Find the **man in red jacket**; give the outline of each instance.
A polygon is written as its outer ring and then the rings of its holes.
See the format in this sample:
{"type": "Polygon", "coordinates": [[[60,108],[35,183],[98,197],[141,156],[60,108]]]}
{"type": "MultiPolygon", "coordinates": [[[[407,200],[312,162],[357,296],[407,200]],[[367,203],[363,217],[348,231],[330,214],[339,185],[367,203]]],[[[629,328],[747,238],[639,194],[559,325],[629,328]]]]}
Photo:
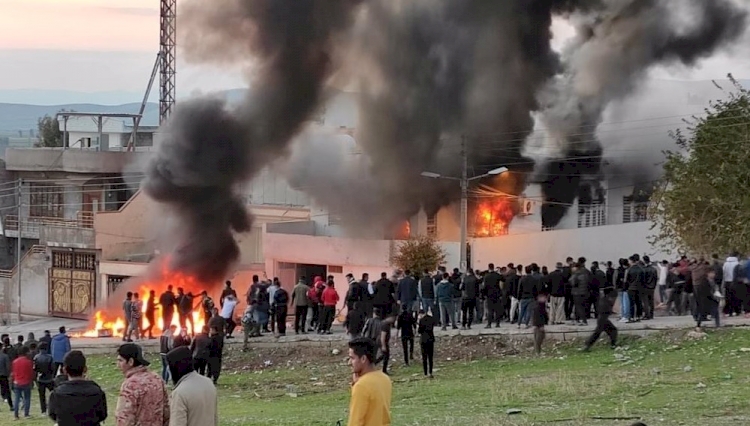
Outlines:
{"type": "Polygon", "coordinates": [[[31,390],[35,374],[33,367],[33,363],[29,356],[30,350],[25,346],[19,347],[18,357],[12,363],[12,382],[14,386],[14,415],[17,420],[19,417],[19,411],[20,401],[23,397],[24,409],[24,417],[27,418],[30,416],[30,410],[31,390]]]}
{"type": "Polygon", "coordinates": [[[329,278],[326,287],[323,292],[321,297],[321,301],[323,305],[323,313],[319,330],[319,334],[332,334],[331,327],[335,316],[336,306],[339,300],[339,296],[334,286],[334,282],[332,278],[329,278]]]}

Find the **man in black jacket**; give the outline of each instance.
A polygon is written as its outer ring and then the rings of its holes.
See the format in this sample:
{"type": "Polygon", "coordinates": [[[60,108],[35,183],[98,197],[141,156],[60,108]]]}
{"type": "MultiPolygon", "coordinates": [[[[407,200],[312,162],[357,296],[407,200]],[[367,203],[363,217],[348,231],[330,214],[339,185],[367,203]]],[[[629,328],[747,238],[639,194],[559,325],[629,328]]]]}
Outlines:
{"type": "Polygon", "coordinates": [[[47,409],[47,400],[46,393],[47,391],[52,392],[54,388],[54,380],[56,371],[53,357],[49,353],[49,346],[45,343],[41,343],[38,348],[39,352],[33,359],[33,365],[36,376],[36,381],[38,385],[38,390],[39,394],[41,411],[43,415],[46,415],[47,409]]]}
{"type": "Polygon", "coordinates": [[[379,310],[384,317],[388,316],[392,311],[392,305],[395,300],[395,291],[393,282],[387,278],[387,273],[382,271],[381,277],[376,283],[374,287],[373,304],[374,308],[379,310]]]}
{"type": "Polygon", "coordinates": [[[462,290],[462,303],[461,307],[462,313],[462,329],[470,329],[474,319],[474,314],[479,293],[479,282],[472,269],[469,268],[463,278],[461,286],[462,290]]]}
{"type": "Polygon", "coordinates": [[[649,256],[643,256],[643,268],[644,274],[643,291],[641,297],[641,299],[644,311],[644,319],[649,320],[654,319],[655,297],[655,292],[658,281],[658,272],[655,266],[651,262],[649,256]]]}
{"type": "Polygon", "coordinates": [[[564,308],[566,320],[568,321],[572,320],[573,311],[574,306],[572,294],[572,288],[570,282],[572,275],[572,271],[574,264],[572,257],[567,257],[565,265],[562,270],[562,272],[565,284],[565,303],[564,308]]]}
{"type": "Polygon", "coordinates": [[[600,304],[598,309],[597,322],[596,328],[585,344],[584,351],[588,351],[598,339],[603,332],[609,336],[610,340],[610,346],[614,349],[616,345],[617,335],[617,330],[613,323],[608,319],[612,312],[612,307],[616,298],[616,294],[612,289],[607,289],[604,296],[600,301],[600,304]]]}
{"type": "Polygon", "coordinates": [[[579,263],[575,265],[570,281],[571,285],[571,294],[574,304],[575,316],[575,320],[578,325],[587,325],[587,319],[586,304],[590,295],[589,286],[590,277],[588,271],[583,263],[579,263]]]}
{"type": "Polygon", "coordinates": [[[209,336],[209,326],[204,325],[200,333],[196,334],[195,338],[193,339],[190,347],[196,371],[200,374],[205,376],[208,364],[209,355],[209,347],[211,344],[211,339],[209,336]]]}
{"type": "Polygon", "coordinates": [[[360,290],[360,308],[364,314],[366,318],[372,317],[373,311],[373,297],[374,289],[371,289],[371,285],[369,281],[369,274],[363,272],[362,278],[359,282],[360,290]]]}
{"type": "Polygon", "coordinates": [[[397,299],[402,311],[405,309],[412,315],[416,323],[417,316],[419,309],[419,287],[417,281],[412,275],[411,271],[407,269],[404,273],[404,277],[399,280],[397,290],[397,299]]]}
{"type": "Polygon", "coordinates": [[[495,270],[494,264],[490,263],[488,266],[488,271],[484,278],[484,286],[483,291],[485,295],[487,306],[486,312],[487,324],[485,328],[491,328],[493,321],[495,322],[497,327],[499,327],[503,312],[503,302],[502,304],[503,294],[502,289],[500,285],[501,277],[495,270]]]}
{"type": "Polygon", "coordinates": [[[643,294],[644,278],[644,272],[639,263],[640,259],[639,255],[635,254],[629,258],[630,265],[625,274],[625,284],[630,302],[630,313],[629,317],[630,321],[639,321],[643,315],[643,308],[641,294],[643,294]]]}
{"type": "Polygon", "coordinates": [[[420,279],[419,290],[421,301],[421,310],[428,312],[433,316],[436,314],[435,309],[435,288],[434,279],[431,275],[429,269],[425,269],[423,272],[424,276],[420,279]]]}
{"type": "Polygon", "coordinates": [[[564,279],[563,270],[563,263],[557,262],[555,271],[551,272],[548,277],[548,280],[550,288],[550,307],[549,320],[551,325],[562,324],[565,322],[565,313],[564,309],[565,299],[565,288],[566,284],[564,279]]]}
{"type": "MultiPolygon", "coordinates": [[[[606,285],[606,275],[599,267],[599,262],[593,261],[591,268],[591,280],[589,285],[590,293],[590,297],[588,303],[594,314],[594,318],[597,318],[599,305],[600,292],[606,285]]],[[[587,312],[587,318],[590,314],[590,308],[587,312]]]]}
{"type": "Polygon", "coordinates": [[[173,292],[173,287],[169,285],[166,291],[160,295],[159,302],[160,307],[161,305],[162,318],[163,322],[162,323],[165,329],[172,325],[173,317],[177,302],[177,300],[173,292]]]}
{"type": "Polygon", "coordinates": [[[85,357],[81,351],[75,350],[67,353],[63,361],[63,371],[67,376],[67,380],[60,383],[50,395],[49,408],[49,417],[59,426],[98,426],[107,419],[107,405],[105,393],[95,382],[85,379],[85,375],[87,370],[85,357]]]}
{"type": "Polygon", "coordinates": [[[526,274],[520,281],[517,296],[520,306],[520,312],[518,325],[519,329],[523,322],[528,329],[529,326],[529,322],[531,318],[531,314],[530,310],[531,304],[535,302],[540,292],[542,284],[542,278],[539,267],[535,262],[529,266],[526,267],[526,274]]]}
{"type": "Polygon", "coordinates": [[[517,297],[518,289],[520,280],[519,276],[522,270],[517,268],[523,268],[521,264],[514,268],[512,264],[509,264],[505,282],[505,292],[509,301],[507,308],[507,317],[511,323],[515,323],[518,319],[517,311],[519,303],[517,297]]]}

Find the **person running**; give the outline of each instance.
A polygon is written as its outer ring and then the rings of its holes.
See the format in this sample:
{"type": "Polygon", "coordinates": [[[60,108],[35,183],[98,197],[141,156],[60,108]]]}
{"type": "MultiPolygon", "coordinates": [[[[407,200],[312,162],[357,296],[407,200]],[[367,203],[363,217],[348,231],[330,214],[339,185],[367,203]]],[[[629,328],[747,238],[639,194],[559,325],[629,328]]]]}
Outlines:
{"type": "Polygon", "coordinates": [[[34,381],[34,376],[33,363],[29,356],[30,351],[28,347],[22,346],[18,351],[18,356],[12,363],[12,376],[14,395],[14,416],[17,421],[19,418],[19,409],[22,399],[23,403],[24,417],[29,419],[30,415],[31,391],[34,381]]]}
{"type": "Polygon", "coordinates": [[[411,306],[406,305],[402,305],[402,310],[397,321],[397,329],[400,336],[403,350],[405,366],[409,366],[409,360],[413,360],[414,356],[414,348],[415,332],[417,324],[415,319],[411,311],[411,306]]]}
{"type": "Polygon", "coordinates": [[[395,323],[396,317],[394,316],[389,316],[382,320],[380,329],[381,329],[378,341],[380,345],[380,355],[377,361],[383,363],[382,369],[383,373],[388,374],[388,367],[390,359],[390,345],[392,334],[392,329],[395,323]]]}
{"type": "Polygon", "coordinates": [[[55,386],[55,390],[50,394],[49,409],[49,417],[59,426],[98,426],[108,418],[106,394],[98,384],[85,378],[87,370],[86,359],[81,351],[75,350],[66,354],[63,363],[63,372],[66,376],[66,380],[55,386]]]}
{"type": "Polygon", "coordinates": [[[117,349],[117,365],[125,377],[120,389],[116,410],[116,426],[169,426],[169,400],[165,384],[161,378],[148,370],[149,362],[144,359],[141,347],[132,343],[125,343],[117,349]]]}
{"type": "Polygon", "coordinates": [[[613,306],[617,296],[613,289],[607,289],[603,298],[600,299],[599,303],[597,319],[597,325],[594,331],[585,344],[584,351],[589,351],[594,344],[603,332],[609,336],[610,340],[610,344],[613,349],[616,347],[617,337],[617,329],[608,317],[612,314],[613,306]]]}
{"type": "Polygon", "coordinates": [[[220,317],[224,319],[225,324],[224,327],[216,327],[225,332],[226,338],[234,338],[232,334],[236,326],[234,319],[234,312],[237,305],[239,301],[232,295],[230,294],[225,297],[222,307],[220,317]]]}
{"type": "Polygon", "coordinates": [[[392,382],[387,375],[375,369],[374,362],[377,351],[377,344],[371,339],[363,337],[354,339],[349,342],[349,360],[352,370],[352,395],[349,410],[348,426],[383,426],[392,424],[390,410],[392,394],[392,382]]]}
{"type": "Polygon", "coordinates": [[[420,336],[420,348],[421,350],[424,375],[433,378],[433,365],[435,338],[434,333],[434,329],[437,324],[437,322],[430,312],[422,310],[419,314],[419,320],[417,330],[420,336]]]}
{"type": "Polygon", "coordinates": [[[170,412],[170,424],[182,426],[218,426],[218,397],[216,388],[210,379],[202,376],[194,370],[191,354],[188,349],[181,347],[171,351],[167,355],[170,370],[174,386],[171,397],[170,412]]]}
{"type": "Polygon", "coordinates": [[[39,345],[39,352],[33,359],[34,370],[36,375],[36,382],[38,386],[38,390],[42,415],[46,415],[47,411],[47,398],[46,393],[47,391],[52,392],[54,388],[54,379],[56,374],[54,361],[48,350],[48,346],[45,342],[39,345]]]}

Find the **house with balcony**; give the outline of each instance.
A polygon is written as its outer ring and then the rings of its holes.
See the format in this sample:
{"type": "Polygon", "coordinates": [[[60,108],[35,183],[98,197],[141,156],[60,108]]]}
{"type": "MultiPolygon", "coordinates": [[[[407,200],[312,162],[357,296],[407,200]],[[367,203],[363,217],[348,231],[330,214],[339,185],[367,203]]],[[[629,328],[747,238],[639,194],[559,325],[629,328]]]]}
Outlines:
{"type": "Polygon", "coordinates": [[[4,168],[12,180],[3,186],[4,206],[1,212],[4,250],[0,250],[0,260],[5,268],[12,301],[6,304],[16,311],[18,295],[18,270],[21,276],[21,313],[28,315],[51,315],[75,318],[86,318],[91,312],[97,297],[96,284],[99,256],[96,249],[94,229],[94,216],[99,212],[119,210],[135,193],[143,174],[141,167],[146,161],[147,152],[113,150],[102,150],[98,147],[78,148],[7,148],[4,168]],[[22,261],[20,267],[15,263],[20,254],[22,261]]]}

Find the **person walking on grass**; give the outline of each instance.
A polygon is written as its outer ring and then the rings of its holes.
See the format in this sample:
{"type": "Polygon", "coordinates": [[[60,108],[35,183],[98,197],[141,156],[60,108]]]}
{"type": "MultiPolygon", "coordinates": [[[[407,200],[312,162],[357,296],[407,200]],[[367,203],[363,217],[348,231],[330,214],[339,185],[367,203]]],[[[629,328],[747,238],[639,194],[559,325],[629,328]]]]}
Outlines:
{"type": "Polygon", "coordinates": [[[209,378],[204,377],[195,371],[191,354],[187,348],[181,347],[170,351],[167,355],[170,371],[174,385],[171,397],[169,422],[170,426],[218,426],[218,397],[216,387],[209,378]]]}
{"type": "Polygon", "coordinates": [[[390,411],[392,394],[392,382],[386,374],[375,369],[374,362],[377,351],[377,343],[371,339],[362,337],[354,339],[349,342],[349,363],[352,369],[352,393],[349,411],[348,426],[385,426],[391,424],[391,415],[390,411]]]}
{"type": "Polygon", "coordinates": [[[42,415],[46,415],[47,411],[47,398],[46,393],[47,391],[52,392],[54,388],[55,368],[53,359],[48,350],[48,346],[45,342],[39,345],[39,352],[33,359],[34,370],[36,375],[36,382],[38,386],[38,389],[40,404],[42,415]]]}
{"type": "Polygon", "coordinates": [[[405,366],[409,366],[409,360],[413,360],[414,356],[414,336],[416,328],[416,320],[411,311],[411,306],[406,305],[402,305],[402,310],[397,320],[397,329],[400,336],[403,350],[405,366]]]}
{"type": "Polygon", "coordinates": [[[63,362],[64,356],[71,350],[71,346],[69,337],[67,336],[65,327],[63,326],[59,328],[59,334],[55,335],[52,339],[51,348],[51,354],[55,363],[55,373],[57,374],[61,367],[63,362]]]}
{"type": "Polygon", "coordinates": [[[141,347],[133,343],[127,343],[120,346],[117,351],[117,365],[125,377],[120,389],[116,410],[116,426],[169,426],[169,400],[165,384],[161,378],[148,370],[149,362],[144,359],[141,347]]]}
{"type": "Polygon", "coordinates": [[[28,347],[22,346],[18,351],[18,355],[12,364],[12,379],[14,391],[14,416],[17,421],[19,418],[19,409],[22,399],[23,403],[24,417],[29,419],[30,415],[31,391],[34,380],[34,376],[33,363],[29,356],[30,351],[28,347]]]}
{"type": "Polygon", "coordinates": [[[599,338],[602,333],[606,333],[610,339],[610,346],[614,349],[616,346],[618,332],[615,326],[609,318],[609,317],[613,312],[613,307],[617,296],[613,289],[607,289],[603,298],[600,299],[599,303],[596,328],[592,334],[587,340],[583,349],[585,351],[589,351],[599,338]]]}
{"type": "Polygon", "coordinates": [[[435,340],[434,329],[437,324],[437,322],[430,312],[422,310],[419,314],[419,320],[417,330],[420,336],[420,345],[424,375],[433,378],[433,364],[435,340]]]}
{"type": "Polygon", "coordinates": [[[55,390],[50,394],[49,409],[49,417],[59,426],[98,426],[106,420],[108,416],[106,395],[99,385],[93,381],[86,379],[87,370],[85,357],[81,351],[75,350],[66,354],[63,363],[63,369],[66,379],[55,386],[55,390]]]}
{"type": "Polygon", "coordinates": [[[533,302],[528,306],[530,323],[533,328],[534,348],[537,355],[541,354],[542,345],[545,338],[545,325],[548,321],[548,317],[546,309],[546,303],[547,299],[545,294],[538,294],[533,302]]]}
{"type": "Polygon", "coordinates": [[[7,348],[2,348],[0,351],[0,398],[7,402],[10,410],[13,410],[12,396],[10,388],[10,384],[9,380],[11,375],[11,361],[7,353],[7,348]]]}

